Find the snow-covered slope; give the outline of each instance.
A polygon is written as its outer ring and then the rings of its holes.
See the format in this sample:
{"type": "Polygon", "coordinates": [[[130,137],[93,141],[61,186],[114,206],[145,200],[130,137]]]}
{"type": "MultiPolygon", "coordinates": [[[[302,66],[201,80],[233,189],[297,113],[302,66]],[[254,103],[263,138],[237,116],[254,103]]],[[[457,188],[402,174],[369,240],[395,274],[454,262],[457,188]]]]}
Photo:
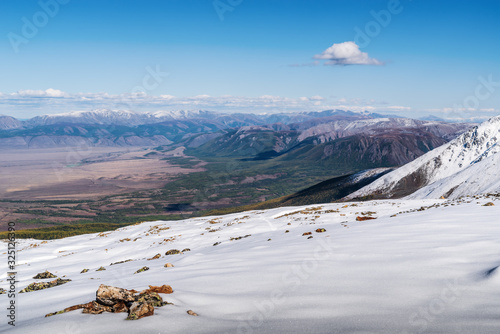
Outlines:
{"type": "MultiPolygon", "coordinates": [[[[450,142],[439,147],[388,174],[345,198],[349,200],[362,197],[383,198],[401,197],[410,194],[423,187],[466,170],[489,157],[494,155],[500,151],[500,116],[497,116],[466,132],[450,142]]],[[[491,159],[476,170],[487,170],[498,171],[498,165],[494,164],[495,159],[491,159]]],[[[487,190],[475,189],[480,193],[487,190]]],[[[479,176],[477,180],[483,180],[479,176]]],[[[474,169],[469,172],[473,173],[474,169]]]]}
{"type": "Polygon", "coordinates": [[[406,198],[410,199],[429,198],[440,198],[441,196],[454,199],[463,196],[487,193],[500,193],[500,154],[495,154],[471,165],[465,169],[453,175],[430,184],[420,189],[406,198]]]}
{"type": "MultiPolygon", "coordinates": [[[[497,333],[500,326],[500,272],[496,269],[500,262],[500,200],[492,197],[464,201],[426,200],[411,201],[393,200],[283,208],[177,221],[148,222],[105,233],[79,236],[53,241],[19,240],[17,247],[17,292],[36,280],[32,277],[46,270],[72,281],[60,286],[16,295],[16,327],[8,326],[6,317],[9,300],[6,294],[0,295],[0,307],[3,314],[0,329],[1,333],[72,333],[337,333],[497,333]],[[171,284],[175,292],[162,298],[174,304],[155,309],[154,316],[127,322],[123,313],[83,314],[80,310],[44,318],[45,314],[93,300],[100,283],[141,291],[151,285],[171,284]],[[191,248],[180,255],[164,255],[167,250],[191,248]],[[372,216],[375,220],[357,221],[357,216],[372,216]],[[186,310],[195,310],[199,317],[188,316],[186,310]],[[148,271],[133,273],[144,266],[150,267],[148,271]],[[129,259],[133,261],[113,265],[109,264],[129,259]],[[174,264],[174,268],[164,268],[167,262],[174,264]],[[146,260],[159,253],[160,259],[146,260]],[[495,206],[482,206],[488,202],[494,202],[495,206]],[[314,231],[320,228],[326,229],[322,234],[314,231]],[[96,271],[102,265],[106,270],[96,271]]],[[[6,279],[7,256],[5,252],[0,274],[0,288],[9,289],[6,279]]],[[[2,252],[6,251],[7,243],[1,242],[2,252]]]]}

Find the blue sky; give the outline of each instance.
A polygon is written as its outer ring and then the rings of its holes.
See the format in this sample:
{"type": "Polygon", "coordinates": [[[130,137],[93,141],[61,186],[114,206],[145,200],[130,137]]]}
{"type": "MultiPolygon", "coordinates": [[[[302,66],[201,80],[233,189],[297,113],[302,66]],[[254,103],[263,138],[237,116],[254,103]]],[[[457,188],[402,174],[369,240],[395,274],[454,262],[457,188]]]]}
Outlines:
{"type": "Polygon", "coordinates": [[[500,114],[500,41],[498,36],[500,1],[390,0],[386,1],[208,0],[119,1],[113,0],[46,0],[36,1],[6,0],[0,2],[0,75],[0,113],[25,118],[40,114],[99,108],[121,108],[145,111],[180,109],[204,109],[241,112],[287,112],[336,108],[392,113],[415,117],[431,114],[447,118],[465,118],[486,117],[500,114]],[[35,32],[25,27],[34,24],[35,32]],[[360,38],[359,30],[369,38],[360,38]]]}

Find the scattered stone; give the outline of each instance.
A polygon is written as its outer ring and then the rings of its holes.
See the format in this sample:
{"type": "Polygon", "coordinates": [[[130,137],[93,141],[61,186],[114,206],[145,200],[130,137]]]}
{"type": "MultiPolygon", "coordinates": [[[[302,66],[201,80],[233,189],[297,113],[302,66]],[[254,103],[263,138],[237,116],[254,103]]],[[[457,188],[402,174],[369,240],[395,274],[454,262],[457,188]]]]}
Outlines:
{"type": "Polygon", "coordinates": [[[494,203],[493,202],[489,202],[483,205],[484,206],[494,206],[494,203]]]}
{"type": "Polygon", "coordinates": [[[271,241],[273,239],[270,238],[266,241],[271,241]]]}
{"type": "Polygon", "coordinates": [[[58,279],[48,282],[32,283],[22,290],[21,289],[20,293],[24,293],[29,292],[41,290],[61,285],[71,281],[70,279],[62,279],[58,278],[58,279]]]}
{"type": "Polygon", "coordinates": [[[152,260],[159,259],[161,256],[161,254],[157,253],[159,254],[157,254],[151,258],[147,259],[148,260],[152,260]]]}
{"type": "Polygon", "coordinates": [[[316,231],[317,233],[321,233],[326,232],[326,229],[322,228],[320,228],[316,229],[316,231]]]}
{"type": "Polygon", "coordinates": [[[217,245],[221,244],[221,242],[217,242],[213,244],[213,246],[217,246],[217,245]]]}
{"type": "Polygon", "coordinates": [[[310,235],[313,233],[311,232],[306,232],[301,235],[304,236],[310,235]]]}
{"type": "Polygon", "coordinates": [[[183,253],[179,250],[175,249],[172,249],[168,251],[164,254],[167,255],[172,255],[181,254],[183,253]]]}
{"type": "Polygon", "coordinates": [[[289,230],[286,230],[285,233],[289,233],[289,230]]]}
{"type": "Polygon", "coordinates": [[[356,219],[356,221],[363,221],[377,219],[374,217],[368,217],[358,216],[356,219]]]}
{"type": "Polygon", "coordinates": [[[231,236],[230,241],[236,240],[240,240],[244,238],[250,237],[251,235],[252,234],[248,234],[248,235],[236,237],[232,237],[231,236]]]}
{"type": "Polygon", "coordinates": [[[1,288],[0,289],[0,294],[6,294],[7,291],[5,289],[1,288]]]}
{"type": "Polygon", "coordinates": [[[128,262],[133,261],[132,259],[127,259],[127,260],[115,262],[116,263],[112,263],[109,265],[113,265],[120,264],[128,262]]]}
{"type": "Polygon", "coordinates": [[[314,236],[310,236],[306,239],[312,239],[313,237],[314,236]]]}
{"type": "Polygon", "coordinates": [[[190,248],[186,248],[182,250],[182,253],[191,251],[190,248]]]}
{"type": "Polygon", "coordinates": [[[95,271],[103,271],[107,269],[105,268],[102,266],[95,271]]]}
{"type": "Polygon", "coordinates": [[[56,278],[57,276],[53,274],[46,270],[45,272],[41,273],[39,273],[32,278],[34,279],[43,279],[52,278],[56,278]]]}
{"type": "Polygon", "coordinates": [[[171,263],[167,263],[163,266],[166,267],[173,267],[175,266],[171,263]]]}
{"type": "Polygon", "coordinates": [[[134,274],[140,273],[145,271],[149,270],[149,267],[145,266],[135,272],[134,274]]]}
{"type": "Polygon", "coordinates": [[[86,273],[90,270],[88,269],[83,269],[80,273],[80,274],[85,273],[86,273]]]}
{"type": "Polygon", "coordinates": [[[191,310],[188,310],[187,313],[188,314],[192,316],[198,316],[198,314],[191,310]]]}

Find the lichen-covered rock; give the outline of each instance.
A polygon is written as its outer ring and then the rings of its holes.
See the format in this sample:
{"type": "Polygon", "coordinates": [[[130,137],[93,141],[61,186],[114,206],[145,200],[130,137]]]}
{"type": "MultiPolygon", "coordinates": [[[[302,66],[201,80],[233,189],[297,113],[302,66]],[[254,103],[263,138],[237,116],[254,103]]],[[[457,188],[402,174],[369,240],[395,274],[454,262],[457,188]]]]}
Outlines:
{"type": "Polygon", "coordinates": [[[121,301],[127,302],[131,302],[135,301],[134,293],[137,291],[133,290],[128,290],[121,288],[109,286],[101,284],[98,289],[96,293],[96,301],[103,305],[112,306],[121,301]]]}
{"type": "Polygon", "coordinates": [[[90,270],[88,269],[83,269],[80,273],[80,274],[85,273],[86,273],[90,270]]]}
{"type": "Polygon", "coordinates": [[[175,266],[171,263],[167,263],[163,266],[166,267],[173,267],[175,266]]]}
{"type": "Polygon", "coordinates": [[[159,307],[164,306],[164,303],[162,298],[158,293],[154,292],[147,292],[145,293],[140,293],[140,294],[136,296],[136,301],[140,303],[147,303],[153,305],[151,306],[159,307]]]}
{"type": "Polygon", "coordinates": [[[102,266],[95,271],[103,271],[107,269],[105,268],[102,266]]]}
{"type": "Polygon", "coordinates": [[[112,306],[104,305],[96,301],[91,301],[83,307],[83,313],[94,314],[100,314],[104,312],[112,312],[113,309],[112,306]]]}
{"type": "Polygon", "coordinates": [[[43,279],[52,278],[56,278],[57,276],[53,274],[46,270],[45,272],[39,273],[32,278],[35,279],[43,279]]]}
{"type": "Polygon", "coordinates": [[[135,272],[134,274],[140,273],[145,271],[149,270],[149,267],[145,266],[135,272]]]}
{"type": "Polygon", "coordinates": [[[170,249],[172,250],[168,250],[165,254],[166,255],[171,255],[182,254],[182,252],[180,250],[176,249],[170,249]]]}
{"type": "Polygon", "coordinates": [[[321,233],[326,232],[326,229],[322,228],[320,228],[316,229],[316,231],[317,233],[321,233]]]}
{"type": "Polygon", "coordinates": [[[48,282],[44,282],[36,283],[37,282],[32,283],[22,290],[21,289],[20,293],[24,293],[29,292],[41,290],[61,285],[71,281],[70,279],[62,279],[58,278],[58,279],[48,282]]]}
{"type": "Polygon", "coordinates": [[[70,307],[60,311],[47,314],[47,317],[79,309],[83,309],[83,313],[94,314],[100,314],[104,312],[118,313],[121,312],[128,312],[127,320],[136,320],[154,314],[154,307],[159,307],[172,303],[164,302],[159,293],[172,293],[173,291],[169,285],[157,286],[149,286],[149,289],[138,292],[134,290],[127,290],[122,288],[107,286],[102,284],[96,292],[96,300],[90,302],[86,304],[81,304],[70,307]]]}
{"type": "Polygon", "coordinates": [[[154,314],[154,306],[148,303],[135,302],[130,306],[129,313],[129,314],[126,320],[137,320],[147,316],[150,316],[154,314]]]}
{"type": "Polygon", "coordinates": [[[159,259],[161,256],[161,254],[157,253],[159,254],[157,254],[151,258],[147,259],[148,260],[152,260],[159,259]]]}

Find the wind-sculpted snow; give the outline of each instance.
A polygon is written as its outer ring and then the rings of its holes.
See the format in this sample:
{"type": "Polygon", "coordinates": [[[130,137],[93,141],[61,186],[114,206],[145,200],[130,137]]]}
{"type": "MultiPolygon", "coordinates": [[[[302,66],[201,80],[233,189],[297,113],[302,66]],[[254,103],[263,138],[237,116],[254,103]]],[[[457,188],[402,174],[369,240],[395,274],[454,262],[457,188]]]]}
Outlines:
{"type": "MultiPolygon", "coordinates": [[[[16,295],[16,327],[8,326],[5,317],[0,323],[0,333],[44,333],[315,333],[497,333],[500,326],[500,276],[497,268],[500,263],[500,224],[500,200],[494,196],[459,200],[391,200],[292,207],[175,221],[148,222],[105,233],[86,235],[51,241],[19,240],[17,247],[17,292],[37,280],[34,276],[47,270],[59,278],[69,280],[64,284],[16,295]],[[84,314],[79,310],[43,317],[49,314],[96,299],[96,291],[101,284],[140,291],[151,286],[171,285],[173,294],[160,294],[165,302],[174,303],[154,309],[154,316],[128,322],[123,314],[84,314]]],[[[9,289],[5,267],[0,277],[0,288],[9,289]]],[[[2,309],[6,315],[8,298],[4,293],[0,298],[2,309]]]]}

